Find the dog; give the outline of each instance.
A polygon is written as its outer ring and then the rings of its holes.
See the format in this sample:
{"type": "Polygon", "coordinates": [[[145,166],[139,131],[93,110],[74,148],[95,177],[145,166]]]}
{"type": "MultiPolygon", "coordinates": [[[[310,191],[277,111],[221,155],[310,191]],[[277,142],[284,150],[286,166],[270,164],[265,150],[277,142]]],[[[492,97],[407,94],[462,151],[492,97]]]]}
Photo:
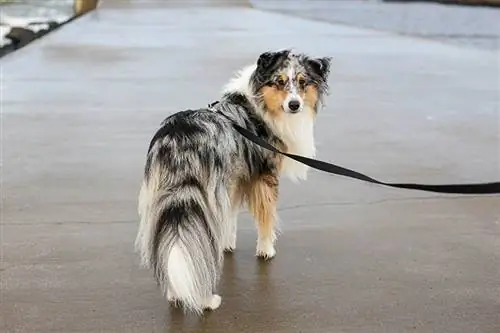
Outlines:
{"type": "Polygon", "coordinates": [[[280,176],[284,175],[295,181],[307,179],[307,166],[262,148],[248,140],[234,130],[233,123],[248,129],[282,151],[309,157],[315,156],[314,121],[327,93],[331,57],[314,58],[288,49],[261,53],[255,63],[243,69],[224,87],[220,101],[211,108],[179,111],[164,120],[150,142],[138,204],[140,220],[135,246],[140,255],[142,265],[152,270],[168,301],[180,303],[186,311],[190,310],[200,315],[206,310],[215,310],[221,305],[221,298],[216,291],[222,268],[224,252],[235,251],[238,213],[246,206],[255,218],[258,233],[256,256],[269,260],[275,256],[277,208],[280,176]]]}

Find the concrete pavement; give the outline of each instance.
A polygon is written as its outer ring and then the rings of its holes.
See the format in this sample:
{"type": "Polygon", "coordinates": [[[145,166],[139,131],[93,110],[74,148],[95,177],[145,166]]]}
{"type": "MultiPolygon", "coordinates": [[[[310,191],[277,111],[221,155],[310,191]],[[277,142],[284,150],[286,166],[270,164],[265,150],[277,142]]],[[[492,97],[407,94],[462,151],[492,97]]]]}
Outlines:
{"type": "Polygon", "coordinates": [[[135,3],[107,1],[99,10],[2,59],[2,191],[0,332],[303,332],[307,333],[380,332],[498,333],[500,329],[500,197],[460,197],[387,189],[313,172],[308,181],[298,186],[284,180],[280,205],[282,233],[277,245],[277,258],[266,265],[254,259],[255,232],[248,214],[241,218],[237,253],[227,257],[221,287],[222,307],[202,320],[168,307],[149,272],[140,269],[132,247],[137,226],[136,201],[148,142],[160,121],[173,111],[202,106],[218,98],[219,89],[236,69],[252,61],[264,50],[288,47],[334,58],[331,93],[318,121],[317,139],[320,158],[351,167],[384,180],[434,183],[490,181],[500,179],[499,120],[499,53],[467,49],[419,39],[313,21],[218,2],[213,8],[209,1],[184,7],[151,0],[145,9],[135,3]]]}

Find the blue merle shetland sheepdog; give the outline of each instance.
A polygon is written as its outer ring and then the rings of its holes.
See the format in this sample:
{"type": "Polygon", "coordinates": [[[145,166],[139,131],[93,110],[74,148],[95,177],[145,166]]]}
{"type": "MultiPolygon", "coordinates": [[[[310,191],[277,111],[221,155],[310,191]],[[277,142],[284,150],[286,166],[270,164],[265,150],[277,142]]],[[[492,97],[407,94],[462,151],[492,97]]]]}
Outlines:
{"type": "Polygon", "coordinates": [[[138,209],[141,220],[136,240],[136,248],[140,254],[143,265],[152,269],[168,300],[182,303],[185,309],[201,314],[206,309],[217,309],[221,302],[221,297],[215,293],[221,272],[224,251],[233,251],[236,246],[236,233],[238,213],[245,205],[255,218],[258,233],[256,256],[269,259],[275,256],[276,210],[280,175],[286,175],[295,180],[306,179],[307,167],[290,159],[266,150],[247,140],[234,130],[232,122],[244,127],[283,151],[310,157],[315,155],[313,128],[316,115],[328,90],[328,79],[330,68],[330,58],[314,58],[287,50],[262,53],[254,64],[242,70],[226,85],[219,103],[212,107],[175,113],[164,120],[149,145],[138,209]]]}

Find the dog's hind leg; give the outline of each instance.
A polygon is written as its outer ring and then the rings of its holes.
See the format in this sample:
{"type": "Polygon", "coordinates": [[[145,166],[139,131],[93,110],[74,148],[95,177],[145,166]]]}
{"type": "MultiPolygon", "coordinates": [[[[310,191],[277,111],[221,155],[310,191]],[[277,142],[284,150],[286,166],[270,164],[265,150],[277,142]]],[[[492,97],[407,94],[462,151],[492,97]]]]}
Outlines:
{"type": "Polygon", "coordinates": [[[244,195],[242,191],[243,187],[240,184],[232,186],[229,190],[230,206],[228,210],[228,214],[225,225],[226,230],[223,237],[223,247],[225,252],[233,252],[236,248],[237,232],[237,228],[238,216],[240,212],[241,208],[241,204],[244,199],[244,195]]]}
{"type": "Polygon", "coordinates": [[[166,292],[167,300],[170,302],[176,302],[177,298],[176,294],[175,293],[172,289],[172,288],[169,283],[167,290],[167,294],[166,292]]]}
{"type": "Polygon", "coordinates": [[[226,252],[232,252],[236,249],[237,229],[237,222],[239,211],[239,207],[232,207],[229,214],[226,228],[228,228],[224,236],[223,243],[225,253],[226,252]]]}
{"type": "Polygon", "coordinates": [[[278,177],[272,174],[267,174],[261,176],[251,183],[248,197],[249,207],[250,210],[256,220],[258,235],[256,254],[258,256],[266,259],[270,259],[274,257],[276,253],[274,246],[276,235],[275,225],[277,216],[276,208],[278,197],[278,177]]]}

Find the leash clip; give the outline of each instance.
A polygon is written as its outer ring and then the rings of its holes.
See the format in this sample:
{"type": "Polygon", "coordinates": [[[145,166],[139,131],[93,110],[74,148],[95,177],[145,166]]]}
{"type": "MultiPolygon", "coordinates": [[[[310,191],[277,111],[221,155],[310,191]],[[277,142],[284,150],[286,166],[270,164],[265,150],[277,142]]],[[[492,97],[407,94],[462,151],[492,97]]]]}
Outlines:
{"type": "Polygon", "coordinates": [[[212,111],[216,111],[212,109],[215,108],[213,107],[219,103],[219,101],[215,101],[215,102],[208,104],[208,109],[212,110],[212,111]]]}

